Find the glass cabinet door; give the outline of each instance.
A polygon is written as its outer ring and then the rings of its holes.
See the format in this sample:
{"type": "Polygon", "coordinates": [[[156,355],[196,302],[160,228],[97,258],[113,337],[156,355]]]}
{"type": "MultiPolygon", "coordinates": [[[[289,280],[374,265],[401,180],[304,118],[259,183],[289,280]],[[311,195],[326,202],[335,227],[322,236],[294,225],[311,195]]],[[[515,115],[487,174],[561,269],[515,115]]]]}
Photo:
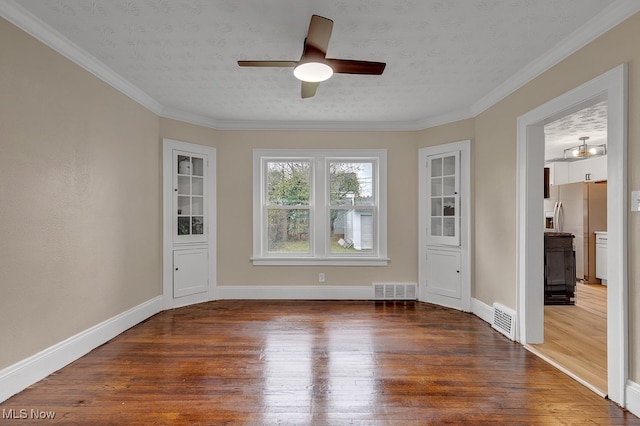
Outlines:
{"type": "Polygon", "coordinates": [[[428,157],[428,177],[429,181],[427,187],[429,191],[428,197],[430,217],[428,223],[428,244],[459,245],[459,217],[460,213],[459,204],[460,200],[459,193],[459,152],[452,152],[428,157]]]}
{"type": "Polygon", "coordinates": [[[206,225],[206,202],[205,198],[206,158],[202,156],[186,152],[174,151],[174,214],[174,240],[182,242],[194,242],[205,239],[206,225]]]}

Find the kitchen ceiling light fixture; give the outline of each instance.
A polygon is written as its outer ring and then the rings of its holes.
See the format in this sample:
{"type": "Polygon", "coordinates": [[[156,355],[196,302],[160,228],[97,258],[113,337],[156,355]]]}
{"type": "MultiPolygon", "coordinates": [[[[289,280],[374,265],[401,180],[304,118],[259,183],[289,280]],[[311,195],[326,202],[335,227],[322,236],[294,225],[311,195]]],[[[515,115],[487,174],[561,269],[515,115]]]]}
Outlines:
{"type": "Polygon", "coordinates": [[[582,144],[574,147],[568,148],[564,150],[564,159],[580,159],[589,157],[593,156],[597,156],[606,155],[607,151],[606,148],[606,144],[596,145],[588,145],[586,141],[590,138],[585,136],[579,138],[582,144]]]}

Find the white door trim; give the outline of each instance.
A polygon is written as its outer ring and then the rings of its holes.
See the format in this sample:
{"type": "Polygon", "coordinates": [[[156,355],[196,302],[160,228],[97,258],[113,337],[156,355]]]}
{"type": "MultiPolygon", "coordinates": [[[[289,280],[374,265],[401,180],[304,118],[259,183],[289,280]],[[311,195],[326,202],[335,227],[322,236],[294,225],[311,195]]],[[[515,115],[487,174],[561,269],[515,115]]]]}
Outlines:
{"type": "MultiPolygon", "coordinates": [[[[419,225],[419,300],[451,307],[466,312],[471,312],[471,259],[470,248],[472,244],[471,221],[471,205],[472,201],[471,184],[471,140],[465,140],[457,142],[419,149],[419,225]],[[459,303],[451,304],[452,300],[438,299],[427,299],[424,289],[424,284],[428,275],[426,258],[427,254],[427,238],[428,220],[427,208],[428,204],[426,186],[427,182],[426,165],[428,156],[436,155],[454,151],[460,151],[460,246],[454,248],[459,249],[461,257],[461,297],[459,303]]],[[[442,249],[451,249],[455,247],[443,246],[442,249]]]]}
{"type": "MultiPolygon", "coordinates": [[[[163,309],[169,309],[196,303],[217,299],[216,274],[216,148],[184,142],[164,138],[163,143],[163,211],[163,309]],[[174,248],[173,237],[173,175],[172,162],[174,149],[208,156],[207,192],[208,202],[208,237],[205,243],[193,244],[193,246],[208,247],[209,259],[209,288],[208,292],[186,296],[177,300],[173,296],[173,252],[174,248]]],[[[185,248],[192,246],[184,244],[185,248]]]]}
{"type": "Polygon", "coordinates": [[[625,407],[625,386],[628,376],[628,308],[626,302],[628,298],[627,239],[627,97],[627,65],[623,64],[519,117],[517,123],[517,315],[519,321],[519,341],[524,344],[542,342],[544,337],[543,274],[543,240],[542,217],[544,146],[544,124],[582,108],[597,98],[605,96],[608,102],[608,154],[607,158],[608,178],[607,192],[608,260],[607,348],[608,376],[608,398],[625,407]]]}

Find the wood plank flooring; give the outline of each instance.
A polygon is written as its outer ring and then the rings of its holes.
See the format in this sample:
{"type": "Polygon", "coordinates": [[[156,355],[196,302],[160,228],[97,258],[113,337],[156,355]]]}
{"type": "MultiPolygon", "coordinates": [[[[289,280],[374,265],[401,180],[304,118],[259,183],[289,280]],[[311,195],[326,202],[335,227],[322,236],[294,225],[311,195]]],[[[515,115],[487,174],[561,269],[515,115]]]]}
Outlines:
{"type": "Polygon", "coordinates": [[[586,310],[593,314],[605,319],[607,318],[607,287],[599,284],[585,284],[578,282],[576,286],[576,306],[586,310]]]}
{"type": "Polygon", "coordinates": [[[545,340],[544,344],[530,345],[535,351],[555,362],[593,387],[603,395],[607,395],[607,351],[606,286],[578,283],[576,289],[576,306],[545,306],[545,340]]]}
{"type": "MultiPolygon", "coordinates": [[[[590,424],[640,425],[640,419],[594,393],[502,335],[474,315],[416,302],[318,301],[217,301],[159,313],[0,405],[2,413],[18,413],[23,410],[55,411],[55,418],[37,424],[135,424],[334,425],[357,424],[559,424],[563,425],[590,424]]],[[[20,423],[4,418],[0,422],[20,423]]]]}

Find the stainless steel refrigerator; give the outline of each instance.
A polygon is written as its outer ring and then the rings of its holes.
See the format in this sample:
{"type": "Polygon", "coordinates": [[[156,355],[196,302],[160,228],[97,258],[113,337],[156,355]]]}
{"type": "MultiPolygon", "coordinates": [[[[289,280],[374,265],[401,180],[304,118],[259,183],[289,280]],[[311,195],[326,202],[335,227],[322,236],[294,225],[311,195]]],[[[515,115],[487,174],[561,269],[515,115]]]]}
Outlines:
{"type": "Polygon", "coordinates": [[[600,182],[578,183],[550,186],[549,199],[545,199],[545,231],[566,232],[574,235],[574,249],[576,253],[576,278],[587,283],[600,283],[595,272],[595,232],[607,231],[607,181],[600,182]]]}

